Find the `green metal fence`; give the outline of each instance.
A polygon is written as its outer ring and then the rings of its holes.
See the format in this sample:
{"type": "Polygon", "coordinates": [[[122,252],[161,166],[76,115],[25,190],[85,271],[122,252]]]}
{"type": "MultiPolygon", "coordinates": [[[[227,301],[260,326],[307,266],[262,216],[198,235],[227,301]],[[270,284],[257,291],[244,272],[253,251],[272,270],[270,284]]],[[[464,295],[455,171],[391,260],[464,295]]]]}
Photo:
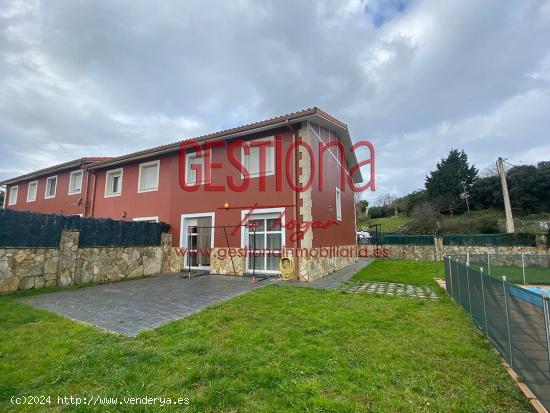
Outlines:
{"type": "Polygon", "coordinates": [[[461,256],[448,256],[444,259],[446,290],[455,302],[468,312],[472,319],[508,363],[537,397],[546,408],[550,409],[550,302],[547,296],[540,295],[506,281],[506,277],[499,278],[488,275],[481,269],[477,269],[467,263],[465,257],[461,256]]]}
{"type": "Polygon", "coordinates": [[[379,236],[372,239],[371,243],[382,245],[434,245],[434,237],[431,235],[409,235],[387,234],[380,234],[379,236]]]}
{"type": "Polygon", "coordinates": [[[518,234],[452,234],[443,236],[443,244],[453,246],[532,246],[536,246],[536,234],[526,234],[520,233],[518,234]]]}

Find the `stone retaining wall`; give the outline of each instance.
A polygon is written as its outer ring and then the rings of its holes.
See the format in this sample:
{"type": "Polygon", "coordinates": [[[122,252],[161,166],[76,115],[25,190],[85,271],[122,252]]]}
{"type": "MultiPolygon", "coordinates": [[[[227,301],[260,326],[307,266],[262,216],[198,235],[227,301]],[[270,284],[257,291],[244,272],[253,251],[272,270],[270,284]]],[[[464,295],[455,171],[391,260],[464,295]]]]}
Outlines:
{"type": "Polygon", "coordinates": [[[162,234],[161,245],[144,247],[111,247],[79,248],[79,231],[63,231],[60,242],[59,248],[0,248],[0,292],[9,292],[34,288],[61,286],[68,286],[73,284],[98,283],[145,276],[163,272],[178,272],[180,268],[180,258],[171,246],[172,242],[171,234],[162,234]]]}
{"type": "Polygon", "coordinates": [[[356,248],[355,244],[351,246],[344,246],[334,247],[327,249],[312,249],[320,252],[315,256],[303,257],[299,258],[300,276],[300,281],[312,281],[325,276],[358,260],[353,252],[356,248]],[[330,253],[324,257],[322,251],[329,251],[333,248],[337,250],[331,254],[330,253]]]}

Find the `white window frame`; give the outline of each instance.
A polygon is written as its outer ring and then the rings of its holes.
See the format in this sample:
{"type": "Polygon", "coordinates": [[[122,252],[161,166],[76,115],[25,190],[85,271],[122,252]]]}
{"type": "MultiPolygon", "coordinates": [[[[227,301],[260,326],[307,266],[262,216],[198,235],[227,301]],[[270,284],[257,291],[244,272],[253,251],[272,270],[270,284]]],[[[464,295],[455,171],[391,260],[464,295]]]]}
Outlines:
{"type": "Polygon", "coordinates": [[[159,217],[157,216],[153,216],[149,217],[136,217],[132,219],[132,221],[139,222],[154,222],[158,223],[159,221],[159,217]]]}
{"type": "Polygon", "coordinates": [[[72,195],[79,194],[82,192],[83,180],[84,174],[83,170],[75,170],[70,173],[69,182],[68,195],[72,195]],[[80,190],[76,191],[71,191],[71,189],[72,185],[71,185],[75,175],[77,174],[80,173],[81,175],[81,177],[80,190]]]}
{"type": "Polygon", "coordinates": [[[8,204],[9,206],[18,204],[17,203],[18,193],[19,189],[19,185],[14,185],[9,188],[9,193],[7,194],[8,198],[8,204]],[[12,194],[14,191],[15,189],[15,199],[12,203],[12,194]]]}
{"type": "Polygon", "coordinates": [[[160,165],[160,160],[156,160],[154,161],[146,162],[139,164],[138,182],[138,186],[137,191],[139,193],[158,191],[159,187],[160,165]],[[154,188],[145,189],[141,189],[141,187],[142,169],[148,167],[153,165],[157,165],[156,184],[154,188]]]}
{"type": "Polygon", "coordinates": [[[197,156],[196,152],[191,152],[186,154],[186,164],[185,179],[186,185],[192,186],[197,185],[202,185],[209,184],[211,180],[210,171],[210,167],[208,171],[206,169],[206,156],[204,150],[202,153],[203,156],[197,156]],[[202,163],[203,177],[203,181],[193,182],[189,182],[190,159],[201,159],[202,163]]]}
{"type": "Polygon", "coordinates": [[[26,201],[27,203],[34,202],[36,201],[38,190],[38,180],[34,180],[36,181],[32,181],[27,184],[27,196],[26,201]],[[32,199],[30,199],[30,193],[29,188],[30,190],[31,185],[35,185],[34,198],[32,199]]]}
{"type": "Polygon", "coordinates": [[[55,176],[51,176],[46,178],[45,192],[44,199],[52,199],[56,197],[57,187],[58,181],[58,177],[56,174],[55,176]],[[49,185],[48,184],[50,180],[56,179],[55,180],[54,195],[48,195],[48,189],[49,185]]]}
{"type": "MultiPolygon", "coordinates": [[[[271,145],[270,145],[272,157],[272,170],[261,173],[261,164],[260,169],[257,173],[250,173],[249,165],[250,153],[247,155],[244,148],[241,148],[241,164],[246,167],[246,168],[249,173],[249,178],[255,178],[263,176],[271,176],[275,174],[276,165],[275,162],[275,149],[274,136],[269,136],[267,137],[254,139],[246,142],[249,148],[249,151],[256,149],[260,150],[261,147],[252,145],[253,142],[271,141],[271,145]]],[[[244,174],[240,173],[243,180],[244,178],[244,174]]]]}
{"type": "MultiPolygon", "coordinates": [[[[186,226],[186,220],[197,218],[210,217],[212,226],[211,231],[211,250],[213,250],[215,244],[214,240],[215,230],[215,212],[207,212],[203,213],[196,213],[182,214],[180,224],[180,248],[188,248],[188,238],[185,230],[186,226]]],[[[187,268],[187,260],[188,254],[185,254],[183,263],[185,268],[187,268]]],[[[197,267],[191,266],[192,269],[200,269],[211,268],[206,266],[197,267]]]]}
{"type": "Polygon", "coordinates": [[[121,196],[122,192],[123,184],[123,172],[124,168],[119,168],[115,169],[109,170],[106,172],[105,179],[105,184],[104,197],[107,198],[121,196]],[[108,189],[109,189],[109,177],[116,173],[120,173],[120,175],[119,192],[115,193],[110,193],[108,189]]]}
{"type": "Polygon", "coordinates": [[[337,220],[342,221],[342,210],[341,195],[341,191],[337,186],[336,189],[335,206],[336,218],[337,220]]]}
{"type": "MultiPolygon", "coordinates": [[[[251,212],[250,210],[241,210],[241,223],[248,223],[248,220],[252,219],[253,220],[255,216],[261,216],[257,218],[263,219],[261,217],[270,214],[276,214],[280,216],[281,224],[281,251],[285,250],[286,240],[286,226],[285,222],[286,220],[285,208],[263,208],[255,209],[251,212]]],[[[241,248],[244,249],[248,247],[252,248],[252,246],[248,246],[249,238],[248,229],[245,225],[241,225],[241,248]]],[[[264,274],[280,274],[280,271],[276,270],[256,270],[255,273],[264,274]]],[[[245,256],[245,272],[249,273],[253,271],[249,269],[249,255],[248,252],[245,256]]]]}

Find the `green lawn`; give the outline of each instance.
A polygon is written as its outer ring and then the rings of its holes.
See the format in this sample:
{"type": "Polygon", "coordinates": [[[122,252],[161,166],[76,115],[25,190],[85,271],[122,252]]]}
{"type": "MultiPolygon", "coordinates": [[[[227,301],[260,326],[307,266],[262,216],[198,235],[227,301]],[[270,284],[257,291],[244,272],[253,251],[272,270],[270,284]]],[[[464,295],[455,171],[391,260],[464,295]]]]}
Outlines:
{"type": "MultiPolygon", "coordinates": [[[[530,266],[526,266],[525,271],[526,284],[550,285],[550,268],[546,268],[532,265],[530,266]]],[[[490,272],[492,276],[498,277],[507,276],[507,281],[518,284],[523,284],[523,270],[521,267],[513,266],[497,266],[491,265],[490,272]]],[[[471,262],[470,266],[479,271],[479,267],[482,267],[487,275],[488,272],[487,262],[471,262]]]]}
{"type": "MultiPolygon", "coordinates": [[[[369,225],[374,224],[380,224],[381,226],[379,230],[384,233],[393,232],[399,232],[401,226],[406,224],[410,220],[403,215],[398,215],[400,216],[396,216],[381,218],[360,220],[357,222],[357,226],[358,230],[364,227],[368,228],[369,225]]],[[[373,229],[366,229],[373,233],[373,229]]]]}
{"type": "MultiPolygon", "coordinates": [[[[463,411],[496,412],[530,412],[529,404],[500,365],[499,358],[461,309],[444,295],[437,301],[357,294],[292,287],[268,286],[134,338],[113,335],[16,302],[11,296],[0,297],[0,411],[122,412],[126,411],[155,412],[187,411],[192,412],[440,412],[463,411]],[[14,406],[9,404],[9,397],[23,395],[144,397],[189,397],[189,407],[118,406],[114,408],[95,406],[37,408],[33,406],[14,406]]],[[[385,273],[421,284],[428,283],[431,268],[428,264],[380,260],[356,277],[376,277],[386,280],[385,273]]]]}
{"type": "Polygon", "coordinates": [[[356,274],[352,279],[352,281],[370,280],[392,282],[404,283],[433,286],[437,285],[434,279],[436,272],[436,268],[439,277],[444,277],[444,268],[442,262],[400,260],[387,259],[383,260],[377,260],[356,274]]]}

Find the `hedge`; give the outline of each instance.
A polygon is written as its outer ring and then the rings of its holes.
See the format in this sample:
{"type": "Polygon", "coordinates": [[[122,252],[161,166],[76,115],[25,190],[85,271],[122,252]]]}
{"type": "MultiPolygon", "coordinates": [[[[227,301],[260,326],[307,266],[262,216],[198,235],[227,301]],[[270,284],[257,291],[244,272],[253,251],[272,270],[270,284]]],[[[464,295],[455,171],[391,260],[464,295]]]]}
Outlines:
{"type": "Polygon", "coordinates": [[[381,234],[377,237],[373,238],[372,243],[382,245],[434,245],[434,237],[431,235],[411,235],[385,234],[381,234]]]}
{"type": "Polygon", "coordinates": [[[160,245],[161,234],[168,231],[170,225],[163,223],[156,223],[112,220],[108,218],[99,218],[44,214],[6,209],[0,211],[0,247],[57,247],[60,241],[61,233],[64,229],[80,231],[79,246],[84,247],[119,246],[151,246],[160,245]]]}
{"type": "Polygon", "coordinates": [[[518,234],[463,234],[443,235],[443,244],[451,246],[495,246],[493,247],[502,246],[536,246],[536,235],[534,234],[516,233],[518,234]]]}

